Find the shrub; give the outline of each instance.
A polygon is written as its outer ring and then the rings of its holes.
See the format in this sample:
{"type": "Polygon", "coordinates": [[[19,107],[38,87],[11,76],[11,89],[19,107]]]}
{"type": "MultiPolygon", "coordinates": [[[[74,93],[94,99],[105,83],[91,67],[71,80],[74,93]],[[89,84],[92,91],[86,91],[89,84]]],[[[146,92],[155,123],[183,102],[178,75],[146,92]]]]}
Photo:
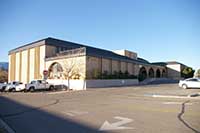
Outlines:
{"type": "Polygon", "coordinates": [[[194,71],[191,67],[187,67],[183,69],[181,73],[182,77],[186,78],[190,78],[193,77],[194,73],[194,71]]]}
{"type": "Polygon", "coordinates": [[[195,75],[195,77],[200,78],[200,69],[198,69],[195,75]]]}
{"type": "Polygon", "coordinates": [[[93,72],[93,78],[96,79],[101,79],[102,77],[102,75],[100,71],[96,69],[94,69],[93,72]]]}
{"type": "Polygon", "coordinates": [[[8,80],[8,72],[4,70],[0,70],[0,82],[7,82],[8,80]]]}

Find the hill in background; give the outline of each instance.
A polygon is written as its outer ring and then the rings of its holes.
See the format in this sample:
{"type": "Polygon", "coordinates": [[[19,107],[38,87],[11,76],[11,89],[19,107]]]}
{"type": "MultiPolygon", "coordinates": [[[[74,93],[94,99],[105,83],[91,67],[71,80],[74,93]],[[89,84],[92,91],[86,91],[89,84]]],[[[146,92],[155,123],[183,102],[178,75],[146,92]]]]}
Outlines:
{"type": "Polygon", "coordinates": [[[8,71],[8,62],[0,62],[0,69],[2,69],[8,71]]]}

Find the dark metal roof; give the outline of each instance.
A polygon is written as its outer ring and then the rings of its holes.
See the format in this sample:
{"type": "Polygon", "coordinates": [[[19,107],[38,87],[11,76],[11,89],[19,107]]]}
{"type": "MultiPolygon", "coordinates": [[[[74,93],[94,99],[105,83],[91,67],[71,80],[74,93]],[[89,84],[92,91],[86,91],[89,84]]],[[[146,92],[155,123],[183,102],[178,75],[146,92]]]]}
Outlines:
{"type": "Polygon", "coordinates": [[[166,66],[168,64],[165,62],[154,62],[151,64],[162,66],[166,66]]]}
{"type": "Polygon", "coordinates": [[[14,49],[10,51],[9,50],[9,54],[23,50],[37,46],[39,46],[43,43],[39,43],[44,41],[45,46],[46,45],[58,46],[63,47],[70,49],[85,47],[86,49],[86,55],[91,56],[107,58],[112,59],[121,60],[136,63],[142,64],[155,65],[155,64],[150,63],[146,60],[141,58],[135,59],[134,59],[124,56],[117,54],[111,51],[102,49],[89,46],[81,44],[68,41],[66,41],[49,37],[48,38],[42,39],[38,41],[33,42],[22,46],[14,49]]]}
{"type": "Polygon", "coordinates": [[[111,51],[102,49],[89,46],[85,45],[72,42],[61,40],[53,38],[47,38],[46,40],[46,44],[48,45],[59,46],[71,48],[71,49],[76,48],[85,47],[86,49],[86,55],[91,56],[107,58],[111,59],[122,60],[130,62],[132,62],[144,64],[148,64],[150,64],[148,65],[152,64],[147,61],[141,58],[137,59],[139,60],[134,59],[124,56],[117,54],[111,51]]]}
{"type": "Polygon", "coordinates": [[[187,66],[179,62],[175,61],[169,61],[167,62],[153,62],[152,64],[163,66],[170,65],[179,64],[185,66],[187,66]]]}

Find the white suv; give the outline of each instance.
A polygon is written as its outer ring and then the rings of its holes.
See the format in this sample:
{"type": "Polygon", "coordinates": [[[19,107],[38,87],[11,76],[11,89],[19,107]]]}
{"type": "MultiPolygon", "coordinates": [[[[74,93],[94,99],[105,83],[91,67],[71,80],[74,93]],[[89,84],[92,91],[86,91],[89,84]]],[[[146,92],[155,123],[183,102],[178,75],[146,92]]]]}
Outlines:
{"type": "Polygon", "coordinates": [[[21,91],[25,90],[25,84],[21,83],[23,82],[15,81],[11,81],[13,82],[8,83],[5,89],[5,91],[21,91]]]}
{"type": "Polygon", "coordinates": [[[185,89],[190,88],[200,88],[200,78],[188,78],[190,79],[180,80],[179,83],[179,87],[181,87],[185,89]]]}
{"type": "Polygon", "coordinates": [[[28,91],[43,90],[50,90],[54,89],[54,85],[52,84],[50,84],[44,80],[34,80],[32,81],[28,84],[26,86],[26,90],[28,91]]]}

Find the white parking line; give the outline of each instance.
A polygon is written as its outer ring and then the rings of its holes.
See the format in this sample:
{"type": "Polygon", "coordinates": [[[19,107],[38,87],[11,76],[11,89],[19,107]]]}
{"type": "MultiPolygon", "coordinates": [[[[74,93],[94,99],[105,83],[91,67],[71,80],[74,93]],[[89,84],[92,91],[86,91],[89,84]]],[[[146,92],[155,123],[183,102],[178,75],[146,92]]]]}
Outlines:
{"type": "MultiPolygon", "coordinates": [[[[184,103],[181,102],[163,102],[163,104],[172,105],[180,105],[184,103]]],[[[185,103],[187,105],[192,105],[192,103],[185,103]]]]}
{"type": "Polygon", "coordinates": [[[71,111],[63,112],[64,114],[72,117],[82,115],[88,114],[90,112],[82,111],[73,110],[71,111]]]}

